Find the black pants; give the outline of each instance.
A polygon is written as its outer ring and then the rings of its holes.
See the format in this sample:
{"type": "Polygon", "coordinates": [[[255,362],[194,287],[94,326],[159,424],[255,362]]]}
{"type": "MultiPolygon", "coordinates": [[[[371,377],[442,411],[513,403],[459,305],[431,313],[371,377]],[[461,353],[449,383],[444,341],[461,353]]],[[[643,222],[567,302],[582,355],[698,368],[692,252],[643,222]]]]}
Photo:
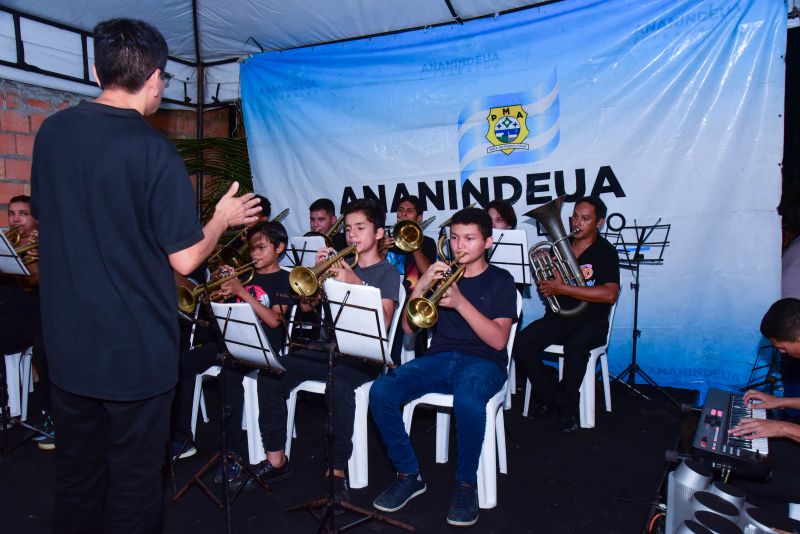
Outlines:
{"type": "MultiPolygon", "coordinates": [[[[260,373],[258,386],[260,410],[259,423],[262,433],[265,451],[280,451],[285,449],[287,416],[286,400],[294,387],[307,380],[326,381],[328,368],[328,353],[309,350],[302,350],[291,353],[280,361],[286,368],[286,372],[280,375],[260,373]]],[[[355,389],[377,376],[380,370],[379,366],[344,357],[335,362],[333,386],[334,446],[333,456],[335,468],[344,470],[352,452],[352,439],[355,411],[355,389]]],[[[326,392],[326,399],[330,399],[331,392],[326,392]]]]}
{"type": "Polygon", "coordinates": [[[56,453],[56,492],[53,531],[57,533],[160,533],[163,510],[161,467],[165,456],[169,419],[168,414],[174,390],[140,401],[111,401],[71,394],[51,384],[53,415],[58,434],[56,453]]]}
{"type": "MultiPolygon", "coordinates": [[[[219,364],[217,356],[220,351],[216,343],[209,344],[181,353],[179,365],[179,379],[173,411],[174,425],[173,438],[181,441],[193,439],[191,428],[191,419],[193,398],[196,375],[203,372],[210,367],[219,364]]],[[[227,365],[224,373],[226,400],[230,416],[226,428],[227,447],[229,451],[242,454],[242,413],[244,402],[243,377],[253,369],[235,365],[227,365]]],[[[218,382],[221,389],[223,383],[222,378],[218,382]]]]}
{"type": "Polygon", "coordinates": [[[39,384],[35,391],[41,400],[41,410],[50,411],[49,376],[41,334],[41,320],[38,311],[28,310],[8,310],[0,313],[0,354],[13,354],[21,352],[33,345],[33,362],[36,367],[39,377],[39,384]]]}
{"type": "Polygon", "coordinates": [[[608,325],[586,321],[579,318],[563,318],[548,315],[528,325],[516,337],[513,349],[514,360],[522,372],[531,382],[534,396],[539,404],[555,404],[562,415],[576,415],[579,401],[579,389],[585,374],[590,350],[603,344],[606,338],[608,325]],[[563,379],[557,383],[552,378],[543,361],[543,350],[551,344],[560,344],[564,346],[564,360],[563,379]]]}

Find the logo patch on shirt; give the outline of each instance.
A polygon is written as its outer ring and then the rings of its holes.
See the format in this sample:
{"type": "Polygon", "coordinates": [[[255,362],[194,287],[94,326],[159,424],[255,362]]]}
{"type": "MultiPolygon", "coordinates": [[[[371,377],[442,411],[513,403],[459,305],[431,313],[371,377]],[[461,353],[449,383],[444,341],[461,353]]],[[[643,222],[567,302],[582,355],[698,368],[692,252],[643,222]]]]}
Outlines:
{"type": "Polygon", "coordinates": [[[587,283],[587,286],[593,286],[595,281],[594,280],[590,280],[593,276],[593,268],[592,264],[585,264],[580,266],[583,276],[587,283]]]}

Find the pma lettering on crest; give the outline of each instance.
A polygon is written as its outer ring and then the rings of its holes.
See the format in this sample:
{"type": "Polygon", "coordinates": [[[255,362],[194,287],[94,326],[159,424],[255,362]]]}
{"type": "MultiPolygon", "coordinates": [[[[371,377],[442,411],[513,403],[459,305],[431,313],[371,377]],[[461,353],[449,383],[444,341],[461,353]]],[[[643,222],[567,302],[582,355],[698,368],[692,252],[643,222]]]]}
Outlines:
{"type": "Polygon", "coordinates": [[[527,113],[520,104],[511,106],[491,108],[487,117],[488,127],[486,138],[493,146],[487,148],[487,155],[500,151],[508,155],[515,150],[529,150],[529,145],[523,142],[530,133],[526,124],[527,113]]]}

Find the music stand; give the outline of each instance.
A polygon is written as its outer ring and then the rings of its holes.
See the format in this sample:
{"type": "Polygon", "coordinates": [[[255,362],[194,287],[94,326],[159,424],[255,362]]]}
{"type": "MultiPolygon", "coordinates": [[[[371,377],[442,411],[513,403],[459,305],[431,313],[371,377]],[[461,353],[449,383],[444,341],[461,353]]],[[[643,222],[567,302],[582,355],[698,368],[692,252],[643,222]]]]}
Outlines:
{"type": "Polygon", "coordinates": [[[283,257],[280,259],[279,264],[283,267],[291,267],[298,266],[313,267],[316,263],[316,254],[318,250],[326,246],[324,237],[317,235],[310,236],[294,236],[290,238],[283,257]]]}
{"type": "Polygon", "coordinates": [[[651,400],[647,396],[635,387],[637,374],[679,408],[679,403],[637,364],[637,341],[642,332],[638,329],[638,305],[640,285],[639,281],[640,267],[644,265],[663,265],[663,252],[669,243],[668,238],[671,224],[660,224],[660,217],[654,225],[638,224],[634,219],[634,225],[622,227],[617,235],[615,247],[620,258],[620,268],[629,270],[633,273],[634,281],[630,286],[634,293],[634,321],[633,326],[631,363],[618,375],[614,377],[613,381],[624,385],[632,391],[646,399],[651,400]]]}
{"type": "Polygon", "coordinates": [[[515,284],[523,284],[528,285],[532,283],[530,270],[528,266],[528,249],[527,234],[524,230],[506,229],[493,229],[492,233],[493,239],[493,244],[488,253],[488,259],[490,263],[508,271],[514,278],[515,284]]]}
{"type": "Polygon", "coordinates": [[[371,286],[346,284],[332,279],[324,281],[321,301],[323,309],[322,325],[327,331],[330,342],[328,353],[328,370],[326,378],[327,416],[326,444],[328,477],[328,492],[324,498],[314,500],[288,508],[287,512],[306,510],[318,521],[317,533],[325,527],[329,533],[343,532],[372,519],[410,531],[414,531],[414,527],[336,498],[334,483],[333,446],[334,439],[333,400],[334,360],[343,357],[353,357],[385,367],[394,367],[390,355],[390,350],[379,289],[371,286]],[[335,528],[336,511],[345,511],[362,516],[340,528],[335,528]],[[322,508],[322,513],[318,514],[316,510],[322,508]]]}
{"type": "Polygon", "coordinates": [[[221,451],[216,452],[190,479],[172,498],[173,503],[183,496],[193,484],[197,484],[226,514],[228,532],[230,532],[230,505],[244,489],[248,481],[252,478],[265,490],[270,491],[269,486],[254,475],[248,465],[239,462],[228,452],[226,429],[230,413],[227,405],[226,388],[226,377],[227,367],[234,362],[262,370],[278,373],[286,371],[276,357],[252,307],[248,303],[224,304],[204,301],[212,319],[212,328],[218,334],[219,344],[223,349],[221,358],[220,385],[220,393],[222,409],[221,436],[221,451]],[[223,500],[220,501],[201,479],[221,460],[222,461],[223,479],[223,500]],[[239,463],[240,467],[247,475],[233,496],[229,496],[228,467],[229,462],[239,463]]]}
{"type": "MultiPolygon", "coordinates": [[[[8,387],[5,360],[5,354],[3,354],[3,361],[0,365],[0,403],[2,403],[2,410],[0,414],[0,427],[3,438],[0,447],[0,453],[6,454],[25,442],[32,435],[30,431],[52,439],[53,435],[47,433],[12,416],[10,411],[8,387]],[[19,442],[13,445],[9,445],[10,441],[8,433],[11,427],[15,425],[24,428],[30,432],[19,442]]],[[[0,273],[21,276],[30,276],[31,274],[13,246],[2,232],[0,232],[0,273]]],[[[27,387],[28,383],[22,386],[27,387]]]]}

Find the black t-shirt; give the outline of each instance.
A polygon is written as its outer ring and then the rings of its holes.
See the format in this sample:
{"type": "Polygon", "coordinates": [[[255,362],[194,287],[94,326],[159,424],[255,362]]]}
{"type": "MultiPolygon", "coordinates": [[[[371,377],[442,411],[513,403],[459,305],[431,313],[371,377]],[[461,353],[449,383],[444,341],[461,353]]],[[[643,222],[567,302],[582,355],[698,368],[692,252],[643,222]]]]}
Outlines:
{"type": "MultiPolygon", "coordinates": [[[[610,283],[620,284],[620,279],[618,255],[614,247],[603,236],[598,235],[596,240],[576,260],[583,273],[588,287],[610,283]]],[[[600,324],[607,325],[611,304],[589,303],[584,311],[573,318],[577,320],[594,322],[600,324]]],[[[570,309],[582,302],[572,298],[559,295],[558,300],[563,309],[570,309]]],[[[554,315],[548,305],[545,314],[554,315]]]]}
{"type": "MultiPolygon", "coordinates": [[[[472,305],[486,317],[490,319],[503,318],[517,319],[516,304],[517,293],[512,275],[507,271],[490,264],[487,269],[477,276],[469,278],[463,277],[457,284],[460,291],[472,305]]],[[[431,354],[455,351],[491,360],[506,370],[508,354],[505,347],[497,351],[482,341],[470,326],[455,309],[438,306],[438,320],[432,342],[426,354],[431,354]]]]}
{"type": "Polygon", "coordinates": [[[46,118],[36,137],[33,154],[32,181],[32,212],[39,222],[40,242],[40,289],[43,332],[52,382],[70,393],[112,400],[139,400],[166,392],[176,384],[178,375],[178,333],[175,283],[167,255],[186,249],[204,238],[196,213],[193,190],[183,162],[172,142],[149,125],[139,112],[86,101],[46,118]]]}
{"type": "MultiPolygon", "coordinates": [[[[291,299],[280,295],[287,295],[292,291],[289,282],[289,273],[281,268],[277,272],[266,274],[255,274],[251,282],[245,286],[248,292],[266,307],[270,308],[275,305],[292,305],[291,299]]],[[[281,351],[285,343],[285,339],[286,335],[285,330],[282,326],[271,328],[262,322],[262,326],[273,350],[277,352],[281,351]]]]}

